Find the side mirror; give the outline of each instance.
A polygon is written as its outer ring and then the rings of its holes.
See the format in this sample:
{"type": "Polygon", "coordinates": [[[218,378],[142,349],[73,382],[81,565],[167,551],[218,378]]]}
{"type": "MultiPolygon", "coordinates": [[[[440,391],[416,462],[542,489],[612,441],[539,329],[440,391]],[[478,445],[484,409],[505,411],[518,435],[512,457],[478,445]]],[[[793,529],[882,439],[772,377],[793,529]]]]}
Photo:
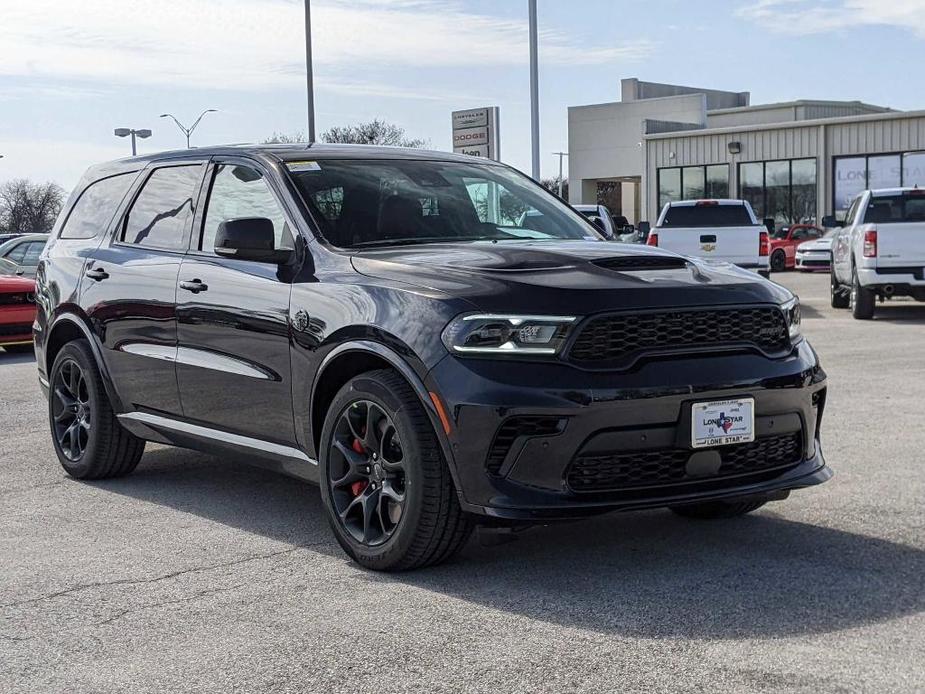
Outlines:
{"type": "Polygon", "coordinates": [[[646,238],[648,238],[649,233],[651,228],[650,222],[646,221],[640,221],[638,225],[638,232],[646,238]]]}
{"type": "Polygon", "coordinates": [[[838,227],[844,227],[844,222],[836,219],[835,215],[825,215],[822,220],[822,226],[828,229],[838,227]]]}
{"type": "Polygon", "coordinates": [[[765,226],[769,233],[773,233],[775,229],[775,222],[774,218],[765,218],[762,223],[765,226]]]}
{"type": "Polygon", "coordinates": [[[266,218],[256,217],[247,217],[227,220],[219,224],[215,237],[214,250],[217,255],[228,258],[278,264],[286,263],[292,256],[293,250],[275,248],[275,235],[272,221],[266,218]]]}

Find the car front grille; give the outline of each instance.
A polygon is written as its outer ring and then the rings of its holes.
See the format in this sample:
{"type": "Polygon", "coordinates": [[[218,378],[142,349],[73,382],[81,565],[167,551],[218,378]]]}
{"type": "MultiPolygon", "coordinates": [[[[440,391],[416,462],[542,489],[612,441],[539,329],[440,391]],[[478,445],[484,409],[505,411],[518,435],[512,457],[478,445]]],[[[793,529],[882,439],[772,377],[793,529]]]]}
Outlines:
{"type": "Polygon", "coordinates": [[[751,346],[770,354],[784,353],[790,346],[788,331],[782,311],[774,307],[747,307],[743,308],[655,312],[611,315],[592,318],[582,327],[568,353],[569,360],[580,365],[595,366],[627,364],[646,353],[699,349],[708,350],[720,347],[751,346]]]}
{"type": "Polygon", "coordinates": [[[522,437],[526,438],[557,435],[563,431],[565,426],[565,420],[559,417],[541,416],[516,416],[505,420],[497,432],[485,462],[485,468],[491,475],[498,475],[507,456],[516,441],[522,437]]]}
{"type": "Polygon", "coordinates": [[[683,449],[672,449],[619,452],[590,455],[578,454],[566,471],[566,483],[573,492],[600,492],[642,487],[664,486],[746,475],[794,465],[802,461],[803,441],[801,431],[786,434],[763,437],[752,442],[716,448],[722,462],[716,475],[705,477],[692,477],[687,474],[686,464],[694,451],[683,449]]]}
{"type": "Polygon", "coordinates": [[[25,335],[31,334],[32,330],[32,323],[26,323],[24,324],[14,324],[0,325],[0,337],[5,337],[25,335]]]}

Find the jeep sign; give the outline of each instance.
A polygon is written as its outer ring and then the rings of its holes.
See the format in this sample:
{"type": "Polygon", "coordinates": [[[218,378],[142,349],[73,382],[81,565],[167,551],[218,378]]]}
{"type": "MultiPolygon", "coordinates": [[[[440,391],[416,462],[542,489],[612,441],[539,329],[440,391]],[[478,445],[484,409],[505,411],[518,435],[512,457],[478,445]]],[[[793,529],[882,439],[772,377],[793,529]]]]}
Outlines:
{"type": "Polygon", "coordinates": [[[452,112],[452,130],[453,152],[500,160],[500,145],[498,128],[499,114],[498,106],[452,112]]]}

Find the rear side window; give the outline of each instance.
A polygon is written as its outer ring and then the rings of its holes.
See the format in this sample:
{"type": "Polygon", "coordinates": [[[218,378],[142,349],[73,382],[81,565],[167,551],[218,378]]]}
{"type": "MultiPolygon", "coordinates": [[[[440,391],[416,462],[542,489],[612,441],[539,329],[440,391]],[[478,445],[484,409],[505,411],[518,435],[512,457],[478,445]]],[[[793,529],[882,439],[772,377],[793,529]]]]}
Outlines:
{"type": "Polygon", "coordinates": [[[119,175],[97,181],[84,190],[73,207],[58,238],[67,239],[92,239],[107,229],[119,205],[135,177],[135,172],[119,175]]]}
{"type": "Polygon", "coordinates": [[[754,224],[744,204],[730,205],[669,206],[661,226],[665,227],[719,227],[750,226],[754,224]]]}
{"type": "Polygon", "coordinates": [[[5,257],[11,261],[20,264],[24,258],[28,244],[27,242],[21,242],[15,246],[6,253],[5,257]]]}
{"type": "Polygon", "coordinates": [[[886,196],[875,196],[871,198],[864,217],[864,222],[881,224],[888,223],[917,222],[925,222],[925,191],[921,194],[906,194],[886,196]]]}
{"type": "Polygon", "coordinates": [[[34,241],[27,244],[23,244],[26,248],[20,264],[27,266],[37,265],[40,257],[46,243],[34,241]]]}
{"type": "Polygon", "coordinates": [[[193,203],[201,178],[202,170],[199,165],[158,168],[153,171],[132,206],[126,218],[121,240],[126,243],[169,250],[181,250],[187,247],[186,235],[193,212],[193,203]]]}

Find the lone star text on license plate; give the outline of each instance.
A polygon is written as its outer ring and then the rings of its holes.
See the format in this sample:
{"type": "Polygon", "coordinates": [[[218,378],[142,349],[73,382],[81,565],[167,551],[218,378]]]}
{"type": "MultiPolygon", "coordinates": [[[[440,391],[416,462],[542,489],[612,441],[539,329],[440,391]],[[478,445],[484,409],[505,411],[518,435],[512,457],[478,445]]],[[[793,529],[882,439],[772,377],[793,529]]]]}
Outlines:
{"type": "Polygon", "coordinates": [[[692,448],[698,448],[754,441],[754,398],[744,398],[710,402],[694,403],[692,409],[692,448]]]}

